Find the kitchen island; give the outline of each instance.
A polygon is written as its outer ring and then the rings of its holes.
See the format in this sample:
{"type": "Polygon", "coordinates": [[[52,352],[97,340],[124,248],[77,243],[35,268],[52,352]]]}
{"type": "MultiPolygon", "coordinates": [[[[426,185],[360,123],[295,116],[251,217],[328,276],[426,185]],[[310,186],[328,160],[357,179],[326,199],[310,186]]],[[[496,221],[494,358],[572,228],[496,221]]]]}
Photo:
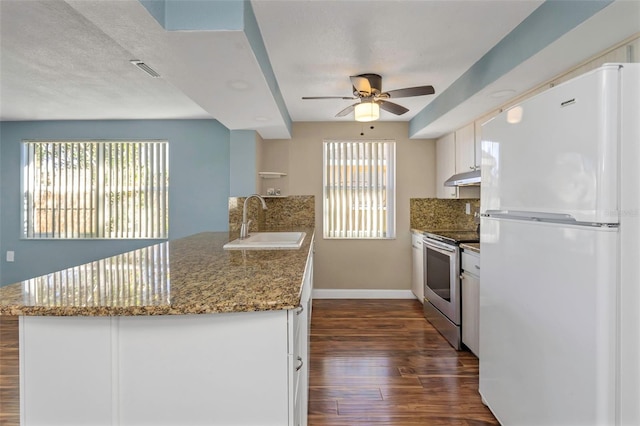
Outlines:
{"type": "Polygon", "coordinates": [[[222,245],[236,237],[235,233],[204,233],[148,247],[0,288],[0,315],[20,316],[20,366],[21,424],[26,425],[200,425],[291,425],[306,424],[308,377],[308,333],[310,318],[313,269],[313,229],[305,229],[307,235],[300,250],[252,250],[224,251],[222,245]]]}

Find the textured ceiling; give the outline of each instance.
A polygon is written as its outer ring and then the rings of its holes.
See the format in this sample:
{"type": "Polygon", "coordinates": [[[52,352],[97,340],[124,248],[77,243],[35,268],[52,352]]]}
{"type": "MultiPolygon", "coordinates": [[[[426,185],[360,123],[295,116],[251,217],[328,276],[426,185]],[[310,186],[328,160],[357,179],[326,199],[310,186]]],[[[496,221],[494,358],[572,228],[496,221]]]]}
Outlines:
{"type": "MultiPolygon", "coordinates": [[[[423,1],[403,2],[381,1],[360,2],[356,1],[330,2],[322,1],[308,2],[266,1],[254,3],[255,12],[281,89],[294,121],[333,120],[336,113],[354,102],[346,100],[301,100],[301,96],[350,96],[352,92],[349,76],[364,73],[377,73],[383,77],[383,91],[423,85],[433,85],[437,95],[443,91],[542,3],[538,1],[515,1],[505,7],[505,2],[491,1],[423,1]]],[[[398,120],[409,120],[435,96],[423,96],[411,98],[397,99],[398,103],[411,110],[399,118],[383,110],[381,119],[398,120]]]]}
{"type": "MultiPolygon", "coordinates": [[[[265,138],[290,138],[291,121],[350,121],[353,117],[334,118],[336,113],[353,102],[346,100],[301,100],[302,96],[351,96],[349,76],[367,72],[382,74],[384,91],[427,84],[435,86],[436,95],[394,100],[411,111],[399,117],[383,111],[381,121],[413,121],[414,137],[434,137],[470,121],[505,100],[489,96],[492,92],[511,88],[515,96],[596,53],[640,31],[640,1],[615,1],[503,75],[486,84],[480,92],[455,98],[462,76],[534,12],[543,1],[383,1],[259,0],[230,3],[232,8],[239,7],[244,28],[225,28],[224,15],[217,9],[224,1],[142,2],[135,0],[1,0],[0,5],[0,120],[45,120],[215,118],[230,129],[255,129],[265,138]],[[450,103],[434,118],[421,122],[420,114],[449,88],[450,103]],[[131,59],[141,59],[162,75],[152,79],[129,63],[131,59]],[[169,18],[180,15],[182,28],[169,28],[169,18]],[[163,21],[150,13],[149,5],[161,7],[163,21]],[[217,27],[206,27],[215,20],[217,27]]],[[[545,25],[529,30],[544,35],[545,25]]]]}

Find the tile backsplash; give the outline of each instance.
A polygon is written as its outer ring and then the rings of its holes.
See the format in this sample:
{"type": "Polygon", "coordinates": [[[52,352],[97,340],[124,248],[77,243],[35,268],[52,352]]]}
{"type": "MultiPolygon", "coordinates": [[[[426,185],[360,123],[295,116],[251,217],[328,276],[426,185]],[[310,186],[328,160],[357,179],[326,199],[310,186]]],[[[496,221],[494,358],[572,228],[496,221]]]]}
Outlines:
{"type": "MultiPolygon", "coordinates": [[[[479,210],[480,204],[480,199],[462,199],[410,198],[410,228],[421,229],[448,230],[475,229],[477,225],[474,221],[474,212],[479,210]],[[465,213],[466,203],[470,204],[470,216],[465,213]]],[[[306,227],[315,227],[315,198],[312,194],[303,196],[271,197],[265,197],[268,209],[263,211],[258,200],[250,200],[248,207],[248,218],[253,220],[249,231],[258,231],[268,229],[306,227]]],[[[239,231],[241,225],[243,204],[246,197],[229,197],[229,231],[239,231]]]]}
{"type": "Polygon", "coordinates": [[[410,224],[411,228],[424,230],[428,229],[437,230],[469,230],[476,229],[477,224],[474,220],[474,212],[479,211],[480,203],[480,199],[459,199],[415,198],[410,198],[410,224]],[[467,202],[469,203],[471,214],[465,214],[467,202]]]}
{"type": "MultiPolygon", "coordinates": [[[[253,219],[250,229],[250,231],[259,231],[267,229],[286,228],[307,227],[311,228],[315,227],[315,198],[312,194],[308,196],[266,197],[267,211],[262,210],[259,200],[250,200],[248,204],[248,209],[247,213],[248,219],[253,219]]],[[[229,197],[229,231],[239,231],[241,226],[243,205],[246,197],[229,197]]]]}

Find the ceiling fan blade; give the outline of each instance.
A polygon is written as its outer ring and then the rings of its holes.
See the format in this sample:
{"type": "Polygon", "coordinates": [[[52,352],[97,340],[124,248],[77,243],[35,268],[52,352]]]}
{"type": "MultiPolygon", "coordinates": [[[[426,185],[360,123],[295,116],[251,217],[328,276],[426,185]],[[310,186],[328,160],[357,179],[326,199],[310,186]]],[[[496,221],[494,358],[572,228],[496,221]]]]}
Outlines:
{"type": "Polygon", "coordinates": [[[397,115],[401,115],[409,111],[408,109],[400,105],[391,102],[379,100],[375,103],[378,103],[380,107],[381,108],[387,111],[397,115]]]}
{"type": "Polygon", "coordinates": [[[412,97],[415,96],[430,95],[435,93],[433,86],[428,85],[426,86],[420,86],[408,88],[392,90],[384,93],[390,98],[412,97]]]}
{"type": "Polygon", "coordinates": [[[350,97],[330,96],[319,96],[315,97],[302,97],[303,100],[318,99],[335,99],[354,100],[359,98],[351,97],[350,97]]]}
{"type": "Polygon", "coordinates": [[[364,76],[350,76],[351,82],[355,90],[354,95],[356,94],[355,91],[366,97],[371,95],[372,89],[369,79],[364,76]]]}
{"type": "Polygon", "coordinates": [[[356,108],[354,107],[360,103],[358,102],[344,109],[336,114],[336,117],[342,117],[347,115],[352,112],[356,108]]]}

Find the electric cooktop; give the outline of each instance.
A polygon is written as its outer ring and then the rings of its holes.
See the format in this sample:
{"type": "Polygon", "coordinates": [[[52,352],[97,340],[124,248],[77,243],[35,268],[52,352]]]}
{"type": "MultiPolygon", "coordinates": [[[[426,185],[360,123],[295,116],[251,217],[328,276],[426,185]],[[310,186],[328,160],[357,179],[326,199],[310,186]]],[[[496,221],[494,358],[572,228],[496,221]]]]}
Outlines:
{"type": "Polygon", "coordinates": [[[424,234],[429,238],[453,244],[468,243],[477,243],[480,241],[478,232],[471,230],[429,230],[424,234]]]}

